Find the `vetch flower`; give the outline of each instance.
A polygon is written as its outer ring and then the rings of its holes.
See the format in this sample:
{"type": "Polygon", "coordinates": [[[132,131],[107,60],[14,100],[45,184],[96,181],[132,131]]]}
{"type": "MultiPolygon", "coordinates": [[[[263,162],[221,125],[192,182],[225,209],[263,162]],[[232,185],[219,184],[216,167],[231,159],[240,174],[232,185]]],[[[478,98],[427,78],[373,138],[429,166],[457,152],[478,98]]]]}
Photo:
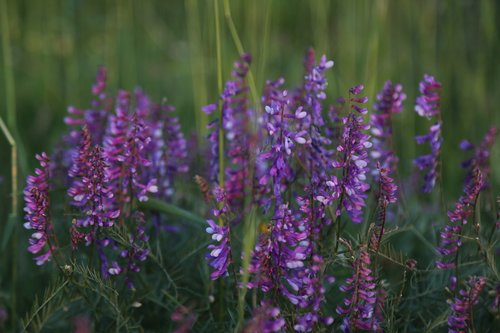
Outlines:
{"type": "Polygon", "coordinates": [[[224,277],[228,275],[228,266],[231,262],[230,255],[231,248],[230,243],[229,226],[219,226],[212,220],[207,220],[209,227],[206,228],[206,232],[210,234],[212,239],[217,243],[208,246],[209,252],[206,257],[209,264],[214,270],[210,275],[212,280],[215,280],[221,277],[224,277]]]}
{"type": "MultiPolygon", "coordinates": [[[[431,153],[418,157],[414,160],[414,164],[421,170],[427,170],[424,179],[424,184],[422,190],[427,193],[431,192],[435,186],[438,176],[439,156],[440,158],[442,140],[441,131],[442,122],[440,120],[431,126],[428,134],[417,136],[415,139],[418,144],[422,144],[428,142],[431,148],[431,153]]],[[[440,115],[440,98],[439,91],[441,84],[435,80],[435,78],[426,74],[420,84],[420,90],[421,94],[416,101],[415,111],[421,116],[429,119],[440,115]]]]}
{"type": "Polygon", "coordinates": [[[55,244],[51,243],[50,238],[53,237],[53,228],[50,216],[49,179],[50,181],[49,168],[50,161],[46,153],[35,156],[40,163],[41,168],[35,169],[35,175],[31,175],[27,177],[27,184],[24,190],[25,208],[24,207],[26,223],[23,224],[25,228],[33,231],[29,241],[28,251],[34,254],[38,254],[41,252],[46,252],[34,258],[37,265],[42,265],[50,259],[55,248],[55,244]]]}
{"type": "Polygon", "coordinates": [[[403,92],[401,84],[394,84],[390,81],[386,81],[382,90],[377,96],[377,100],[374,105],[374,113],[372,113],[370,121],[373,147],[369,154],[374,161],[380,162],[383,168],[390,169],[389,173],[394,173],[397,166],[398,158],[395,154],[393,148],[393,139],[392,116],[396,113],[401,113],[403,106],[403,102],[406,98],[406,94],[403,92]]]}
{"type": "Polygon", "coordinates": [[[471,277],[466,283],[465,289],[461,289],[450,304],[452,312],[448,317],[448,333],[464,333],[474,329],[472,326],[473,306],[479,302],[479,296],[481,292],[486,284],[486,277],[471,277]]]}
{"type": "Polygon", "coordinates": [[[253,317],[247,322],[243,330],[243,333],[249,333],[260,332],[264,333],[281,332],[285,325],[285,321],[280,315],[280,309],[272,305],[271,301],[267,300],[263,300],[258,307],[254,309],[253,313],[253,317]]]}

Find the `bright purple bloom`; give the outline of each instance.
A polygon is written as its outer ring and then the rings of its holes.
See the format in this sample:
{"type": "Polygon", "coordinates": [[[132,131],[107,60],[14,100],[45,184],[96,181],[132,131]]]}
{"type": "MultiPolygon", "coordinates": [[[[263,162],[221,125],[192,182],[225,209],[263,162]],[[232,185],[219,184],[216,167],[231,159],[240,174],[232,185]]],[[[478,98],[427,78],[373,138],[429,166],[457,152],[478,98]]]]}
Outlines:
{"type": "Polygon", "coordinates": [[[474,181],[465,185],[464,194],[459,199],[455,206],[454,210],[448,212],[449,224],[444,227],[440,234],[440,244],[437,250],[444,257],[435,263],[439,269],[454,268],[455,267],[455,263],[451,261],[462,244],[461,235],[463,225],[468,224],[468,219],[472,214],[478,196],[483,187],[484,182],[483,177],[480,171],[476,169],[474,178],[474,181]]]}
{"type": "Polygon", "coordinates": [[[402,112],[403,102],[406,98],[406,94],[403,92],[401,84],[394,84],[390,81],[386,81],[383,89],[377,96],[377,100],[374,106],[374,112],[371,116],[371,132],[373,137],[372,141],[373,145],[370,155],[374,161],[380,161],[382,167],[390,169],[390,173],[394,173],[397,165],[398,159],[393,150],[393,137],[392,118],[393,114],[402,112]]]}
{"type": "Polygon", "coordinates": [[[471,328],[473,311],[473,306],[479,302],[479,296],[481,292],[486,284],[486,277],[470,277],[466,284],[465,289],[461,289],[450,305],[452,312],[448,317],[448,333],[462,333],[469,332],[473,327],[471,328]]]}
{"type": "Polygon", "coordinates": [[[416,103],[415,110],[419,116],[429,118],[437,116],[440,112],[440,96],[439,91],[441,87],[441,83],[440,83],[432,76],[425,74],[423,79],[419,85],[421,95],[416,99],[416,103]]]}
{"type": "Polygon", "coordinates": [[[228,275],[228,266],[231,262],[230,253],[231,249],[230,242],[230,230],[228,226],[219,226],[212,220],[207,220],[209,227],[206,228],[206,232],[212,235],[211,238],[219,244],[212,244],[208,246],[209,252],[206,257],[209,264],[214,270],[211,274],[211,279],[215,280],[221,277],[224,277],[228,275]]]}
{"type": "Polygon", "coordinates": [[[264,333],[281,332],[285,325],[285,321],[280,315],[280,309],[272,305],[271,301],[267,300],[262,301],[260,306],[254,309],[252,318],[245,326],[242,333],[249,333],[260,332],[264,333]]]}
{"type": "MultiPolygon", "coordinates": [[[[418,144],[422,144],[428,142],[431,148],[431,153],[419,157],[414,160],[414,164],[421,170],[427,170],[424,179],[424,184],[422,190],[427,193],[431,192],[435,186],[438,176],[438,170],[442,139],[441,132],[442,123],[439,119],[435,124],[431,126],[429,133],[415,138],[418,144]]],[[[426,74],[420,84],[420,89],[421,95],[417,97],[415,110],[419,115],[428,119],[432,117],[438,117],[440,114],[440,97],[439,92],[441,85],[435,78],[426,74]]]]}
{"type": "MultiPolygon", "coordinates": [[[[332,167],[343,170],[343,175],[340,182],[335,177],[330,180],[331,189],[333,189],[331,197],[332,199],[340,198],[336,211],[337,216],[341,215],[343,208],[347,212],[351,219],[355,223],[362,223],[362,210],[365,205],[366,191],[370,188],[366,181],[366,174],[368,170],[368,150],[372,145],[369,140],[370,136],[365,133],[370,127],[368,124],[364,124],[362,114],[367,113],[367,109],[357,104],[365,104],[367,99],[362,97],[351,97],[351,107],[355,112],[351,111],[347,117],[343,118],[344,129],[342,135],[340,143],[337,148],[340,156],[340,160],[332,161],[332,167]]],[[[359,94],[363,89],[363,85],[350,88],[351,93],[359,94]]]]}
{"type": "Polygon", "coordinates": [[[337,313],[343,317],[341,328],[344,332],[350,332],[360,330],[367,330],[376,332],[381,330],[381,323],[380,318],[377,318],[376,313],[380,312],[376,307],[382,304],[381,300],[382,294],[377,290],[377,286],[370,267],[371,263],[370,257],[366,246],[362,246],[359,253],[359,257],[355,261],[353,265],[353,276],[347,279],[345,284],[340,287],[341,291],[350,293],[350,296],[344,300],[345,307],[341,306],[337,306],[337,313]]]}
{"type": "Polygon", "coordinates": [[[34,258],[37,265],[42,265],[51,258],[52,253],[55,249],[55,245],[50,243],[50,239],[53,235],[53,227],[51,223],[50,214],[49,182],[50,178],[49,171],[50,165],[50,161],[45,152],[35,157],[40,163],[41,168],[35,170],[35,176],[27,176],[27,184],[24,190],[25,208],[24,207],[26,223],[23,224],[25,228],[33,231],[29,241],[28,251],[34,254],[46,251],[46,252],[34,258]]]}

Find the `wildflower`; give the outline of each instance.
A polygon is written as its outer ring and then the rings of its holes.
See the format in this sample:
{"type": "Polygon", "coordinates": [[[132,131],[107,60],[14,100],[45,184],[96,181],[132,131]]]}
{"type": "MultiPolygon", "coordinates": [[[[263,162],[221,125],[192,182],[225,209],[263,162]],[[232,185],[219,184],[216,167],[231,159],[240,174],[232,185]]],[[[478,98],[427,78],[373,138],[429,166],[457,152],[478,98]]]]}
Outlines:
{"type": "Polygon", "coordinates": [[[129,103],[129,94],[124,91],[119,91],[117,99],[117,103],[116,114],[110,118],[110,124],[107,135],[105,139],[105,154],[109,164],[107,171],[107,177],[109,178],[112,190],[116,197],[116,201],[122,205],[129,204],[134,197],[141,201],[147,201],[147,193],[154,193],[158,192],[158,188],[155,177],[144,182],[141,176],[141,172],[142,168],[149,167],[151,163],[145,156],[145,146],[151,141],[150,137],[145,136],[144,125],[136,113],[130,116],[128,115],[129,103]]]}
{"type": "Polygon", "coordinates": [[[171,316],[171,320],[179,324],[179,325],[172,333],[189,333],[194,325],[196,321],[197,317],[195,313],[190,308],[183,306],[177,306],[171,316]]]}
{"type": "Polygon", "coordinates": [[[439,89],[441,88],[441,84],[432,76],[425,74],[423,80],[420,82],[419,87],[421,95],[416,99],[416,103],[415,110],[419,116],[429,118],[437,116],[440,112],[440,100],[439,89]]]}
{"type": "Polygon", "coordinates": [[[149,237],[146,233],[146,221],[143,213],[137,210],[134,214],[133,219],[135,222],[135,229],[133,233],[129,235],[129,244],[120,252],[120,256],[126,259],[126,270],[127,274],[125,278],[125,282],[130,289],[136,289],[130,273],[136,273],[140,272],[139,262],[145,261],[149,253],[147,248],[147,244],[149,237]]]}
{"type": "Polygon", "coordinates": [[[473,331],[472,324],[473,306],[479,302],[479,296],[486,283],[486,277],[472,277],[467,281],[465,289],[461,289],[450,305],[452,312],[448,317],[448,333],[455,333],[468,332],[471,328],[473,331]]]}
{"type": "MultiPolygon", "coordinates": [[[[82,141],[79,153],[75,161],[71,170],[70,175],[73,179],[72,185],[68,190],[68,194],[72,199],[71,204],[82,209],[83,217],[75,219],[75,226],[78,228],[91,228],[85,236],[86,245],[88,245],[94,242],[96,233],[98,227],[111,227],[114,221],[120,214],[120,210],[114,210],[108,206],[108,202],[113,198],[113,194],[108,186],[108,179],[106,175],[107,165],[104,159],[102,148],[97,145],[91,148],[91,141],[89,132],[87,127],[83,127],[82,141]]],[[[78,235],[74,232],[75,237],[78,235]]]]}
{"type": "Polygon", "coordinates": [[[353,268],[353,276],[347,279],[345,284],[340,287],[341,291],[351,293],[349,297],[344,299],[344,303],[345,307],[341,306],[337,306],[337,313],[344,317],[341,328],[344,332],[350,332],[354,330],[361,330],[380,331],[381,318],[377,318],[376,313],[381,312],[375,307],[380,306],[383,292],[377,291],[377,286],[370,267],[371,263],[367,247],[363,245],[360,250],[358,258],[354,261],[353,268]]]}
{"type": "MultiPolygon", "coordinates": [[[[414,164],[421,170],[427,170],[424,179],[424,183],[422,190],[427,193],[431,192],[435,186],[438,176],[438,172],[439,158],[441,150],[442,139],[441,132],[442,121],[438,121],[433,125],[431,126],[428,134],[417,136],[415,139],[418,144],[429,143],[431,148],[431,153],[429,154],[418,157],[414,160],[414,164]]],[[[439,116],[440,110],[439,102],[440,98],[438,91],[441,86],[442,85],[431,76],[425,75],[423,80],[420,84],[420,91],[422,95],[417,98],[415,110],[420,116],[430,119],[432,117],[439,116]]]]}
{"type": "MultiPolygon", "coordinates": [[[[362,209],[365,205],[366,191],[370,188],[366,181],[366,175],[368,163],[367,160],[368,156],[367,149],[371,147],[370,136],[362,132],[369,129],[369,125],[363,123],[363,114],[367,113],[367,108],[359,106],[367,102],[367,97],[351,97],[351,107],[355,112],[351,112],[347,117],[343,118],[344,128],[340,143],[336,149],[341,154],[341,160],[332,162],[332,167],[343,170],[343,176],[338,186],[332,186],[332,198],[341,197],[336,210],[337,217],[341,215],[344,208],[354,223],[361,223],[362,219],[362,209]]],[[[356,95],[362,92],[363,84],[350,89],[350,93],[356,95]]],[[[336,179],[332,179],[332,185],[336,184],[336,179]]]]}
{"type": "Polygon", "coordinates": [[[394,113],[401,113],[403,106],[403,102],[406,98],[406,94],[403,92],[401,84],[394,84],[390,81],[386,81],[383,89],[377,96],[377,100],[373,107],[375,111],[371,116],[371,131],[373,138],[373,148],[370,153],[370,155],[374,161],[380,161],[383,168],[390,169],[390,173],[394,173],[396,169],[398,158],[395,154],[392,147],[393,141],[392,117],[394,113]]]}
{"type": "Polygon", "coordinates": [[[468,169],[465,181],[469,183],[473,181],[474,175],[474,169],[479,168],[484,177],[485,181],[485,186],[488,186],[487,180],[489,177],[491,170],[490,161],[491,149],[495,141],[498,131],[495,127],[491,127],[487,132],[484,137],[483,141],[477,146],[474,145],[467,140],[463,140],[460,144],[460,149],[465,150],[473,150],[473,156],[470,158],[462,162],[461,166],[465,169],[468,169]]]}
{"type": "Polygon", "coordinates": [[[222,129],[223,127],[226,143],[226,152],[229,159],[229,164],[225,170],[226,179],[225,182],[225,188],[228,198],[229,203],[234,210],[238,211],[242,208],[245,190],[248,184],[250,140],[249,125],[253,113],[248,104],[248,87],[246,82],[246,78],[251,60],[250,54],[244,54],[235,64],[232,74],[233,80],[228,82],[221,97],[222,105],[222,129]]]}
{"type": "Polygon", "coordinates": [[[50,217],[49,178],[50,180],[49,169],[50,160],[45,152],[35,157],[40,163],[41,168],[35,169],[35,176],[29,175],[27,179],[27,184],[24,190],[24,197],[26,204],[24,209],[26,222],[24,225],[25,228],[33,231],[29,241],[28,251],[35,254],[45,251],[46,252],[34,258],[37,265],[42,265],[50,259],[56,246],[50,242],[50,237],[53,237],[53,228],[50,217]]]}
{"type": "Polygon", "coordinates": [[[461,234],[463,226],[468,223],[468,219],[472,214],[475,203],[484,183],[483,177],[480,171],[476,168],[474,179],[470,184],[466,184],[463,195],[460,197],[453,210],[448,212],[449,224],[444,227],[440,234],[440,244],[437,250],[443,257],[442,259],[436,262],[436,266],[440,269],[452,268],[456,266],[454,262],[449,262],[450,258],[455,254],[462,245],[461,234]]]}
{"type": "Polygon", "coordinates": [[[280,309],[272,305],[271,301],[265,300],[261,302],[260,306],[254,309],[252,318],[245,326],[242,333],[247,333],[260,332],[264,333],[279,332],[283,329],[285,325],[285,321],[280,315],[280,309]]]}
{"type": "Polygon", "coordinates": [[[219,244],[212,244],[207,247],[210,251],[206,257],[209,264],[214,270],[211,274],[211,279],[215,280],[221,277],[228,275],[228,266],[231,262],[230,255],[231,248],[230,243],[229,226],[219,226],[212,220],[207,220],[209,226],[205,231],[213,236],[210,237],[219,244]]]}

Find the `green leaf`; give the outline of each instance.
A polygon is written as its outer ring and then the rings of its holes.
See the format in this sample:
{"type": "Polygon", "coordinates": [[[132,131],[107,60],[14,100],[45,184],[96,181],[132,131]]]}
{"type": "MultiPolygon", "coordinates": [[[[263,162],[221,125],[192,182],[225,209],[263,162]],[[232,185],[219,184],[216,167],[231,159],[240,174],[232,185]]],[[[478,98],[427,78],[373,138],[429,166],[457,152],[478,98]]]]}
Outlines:
{"type": "Polygon", "coordinates": [[[15,226],[18,221],[17,220],[17,215],[10,214],[8,217],[6,224],[4,228],[3,233],[1,245],[1,247],[2,253],[5,250],[8,243],[13,233],[15,226]]]}
{"type": "Polygon", "coordinates": [[[156,211],[161,212],[181,218],[185,221],[196,227],[204,227],[206,224],[206,220],[202,217],[192,213],[172,204],[153,198],[149,198],[147,202],[139,202],[138,204],[139,208],[152,211],[156,211]]]}

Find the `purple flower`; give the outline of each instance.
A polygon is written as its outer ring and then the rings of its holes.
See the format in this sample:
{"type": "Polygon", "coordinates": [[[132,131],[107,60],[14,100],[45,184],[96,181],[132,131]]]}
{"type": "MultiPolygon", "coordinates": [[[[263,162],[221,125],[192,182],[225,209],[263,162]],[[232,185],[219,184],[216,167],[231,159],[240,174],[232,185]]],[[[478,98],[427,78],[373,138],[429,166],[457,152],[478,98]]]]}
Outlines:
{"type": "Polygon", "coordinates": [[[450,305],[452,312],[448,317],[448,333],[464,333],[473,330],[472,324],[473,306],[479,302],[479,296],[481,292],[486,284],[486,277],[471,277],[467,282],[465,288],[460,290],[450,305]]]}
{"type": "Polygon", "coordinates": [[[427,170],[427,171],[424,177],[424,184],[422,188],[423,192],[427,193],[431,192],[434,188],[437,181],[438,175],[439,158],[440,156],[442,139],[441,132],[441,127],[442,123],[439,121],[431,126],[429,133],[425,135],[417,136],[416,140],[418,144],[422,144],[426,142],[430,143],[432,153],[418,157],[414,160],[414,164],[421,170],[427,170]]]}
{"type": "MultiPolygon", "coordinates": [[[[438,170],[442,139],[441,134],[441,129],[442,123],[439,119],[435,124],[431,126],[429,133],[415,138],[418,144],[429,143],[431,148],[431,153],[418,157],[414,160],[414,164],[421,170],[427,170],[424,179],[424,184],[422,190],[427,193],[431,192],[435,186],[438,176],[438,170]]],[[[421,95],[417,97],[415,110],[420,116],[428,118],[440,116],[440,107],[439,102],[440,98],[439,91],[441,84],[432,77],[426,74],[420,84],[420,89],[421,95]]]]}
{"type": "Polygon", "coordinates": [[[465,180],[467,184],[473,181],[474,175],[474,169],[479,168],[484,177],[485,181],[485,186],[489,186],[487,180],[489,177],[491,170],[490,162],[491,148],[495,141],[498,131],[495,127],[491,127],[487,132],[484,137],[483,141],[477,146],[474,145],[467,140],[463,140],[460,144],[460,149],[465,150],[474,150],[472,157],[462,162],[461,166],[465,169],[468,169],[466,178],[465,180]]]}
{"type": "MultiPolygon", "coordinates": [[[[72,199],[71,204],[81,209],[83,217],[77,218],[75,224],[76,228],[82,228],[89,229],[85,236],[86,245],[88,245],[94,242],[96,236],[97,228],[109,227],[113,226],[113,222],[119,215],[121,211],[112,209],[109,204],[113,198],[113,194],[107,185],[109,180],[106,175],[107,165],[104,159],[102,148],[97,145],[92,148],[90,134],[87,127],[85,126],[82,133],[82,141],[79,153],[73,164],[70,175],[73,179],[73,183],[68,190],[68,194],[72,199]]],[[[78,238],[76,231],[73,238],[78,238]]]]}
{"type": "Polygon", "coordinates": [[[416,99],[416,103],[415,110],[419,116],[429,118],[437,116],[440,112],[440,98],[439,91],[441,87],[441,83],[440,83],[432,76],[425,74],[423,79],[419,85],[421,95],[416,99]]]}
{"type": "Polygon", "coordinates": [[[209,227],[205,228],[207,233],[211,234],[211,238],[218,244],[212,244],[208,246],[209,252],[206,257],[209,264],[214,270],[211,274],[211,279],[214,280],[228,275],[228,266],[231,262],[230,255],[231,248],[230,243],[230,232],[228,226],[219,226],[212,220],[207,220],[209,227]]]}
{"type": "Polygon", "coordinates": [[[236,62],[232,73],[234,80],[227,82],[226,87],[221,96],[222,106],[222,125],[224,132],[226,144],[226,153],[229,159],[228,165],[225,169],[225,188],[229,205],[236,211],[240,211],[243,207],[243,201],[246,189],[249,181],[248,177],[249,173],[249,155],[251,139],[249,130],[250,120],[253,116],[253,111],[249,108],[248,95],[248,86],[246,82],[246,76],[248,72],[251,59],[250,55],[244,53],[239,61],[236,62]]]}
{"type": "Polygon", "coordinates": [[[442,259],[436,262],[436,266],[440,269],[454,268],[456,263],[451,261],[462,244],[461,235],[463,225],[468,224],[468,219],[472,214],[475,203],[484,183],[483,177],[480,171],[476,168],[474,179],[474,181],[465,185],[464,194],[459,199],[455,206],[454,210],[448,212],[449,224],[446,225],[440,234],[440,244],[437,250],[443,257],[442,259]]]}
{"type": "Polygon", "coordinates": [[[337,313],[343,317],[341,328],[344,332],[349,332],[358,330],[381,331],[381,321],[375,314],[380,311],[375,308],[381,304],[380,300],[383,294],[377,291],[377,286],[370,267],[371,263],[370,257],[366,246],[362,246],[359,252],[359,256],[355,261],[353,265],[353,276],[347,279],[345,284],[340,287],[341,291],[350,293],[350,296],[344,299],[344,303],[345,307],[341,306],[337,306],[337,313]]]}
{"type": "Polygon", "coordinates": [[[133,220],[135,224],[134,232],[129,235],[128,243],[124,249],[120,252],[120,256],[126,260],[125,271],[126,274],[125,281],[127,285],[130,289],[136,289],[131,274],[140,272],[139,263],[146,260],[149,253],[147,246],[147,244],[149,237],[146,233],[146,221],[143,213],[139,211],[136,211],[133,216],[133,220]]]}
{"type": "Polygon", "coordinates": [[[393,140],[392,117],[393,113],[401,113],[403,106],[403,102],[406,98],[406,94],[402,90],[401,84],[392,84],[391,81],[386,81],[383,89],[377,96],[377,100],[373,107],[375,111],[371,116],[371,131],[373,138],[373,148],[370,153],[373,160],[382,162],[382,167],[390,169],[390,173],[394,173],[397,165],[398,159],[393,150],[393,140]]]}
{"type": "Polygon", "coordinates": [[[31,175],[27,177],[27,184],[24,190],[25,208],[24,207],[26,223],[23,224],[25,228],[33,231],[29,241],[28,251],[35,254],[46,252],[34,258],[37,265],[42,265],[49,260],[55,248],[54,244],[51,244],[50,239],[53,235],[53,227],[51,223],[50,214],[49,181],[50,177],[49,173],[50,161],[45,152],[39,155],[36,155],[36,159],[40,162],[41,169],[35,169],[35,176],[31,175]]]}
{"type": "MultiPolygon", "coordinates": [[[[340,143],[337,148],[340,155],[340,160],[336,160],[332,162],[332,166],[338,169],[342,169],[343,175],[341,181],[337,182],[336,178],[331,178],[330,183],[332,190],[331,199],[340,198],[336,211],[337,216],[341,215],[344,208],[354,223],[362,223],[362,210],[365,205],[366,192],[369,188],[366,179],[368,154],[367,149],[372,146],[369,140],[370,136],[363,132],[370,128],[369,124],[364,124],[362,114],[366,113],[367,109],[358,105],[366,103],[367,98],[351,97],[351,107],[355,112],[351,111],[347,117],[343,118],[344,128],[340,143]]],[[[364,86],[360,85],[350,89],[351,93],[360,94],[364,86]]]]}
{"type": "Polygon", "coordinates": [[[260,332],[264,333],[279,332],[283,329],[285,325],[285,321],[280,315],[280,309],[272,305],[271,301],[267,300],[262,301],[260,306],[254,309],[252,319],[248,321],[243,330],[243,333],[249,333],[260,332]]]}
{"type": "Polygon", "coordinates": [[[107,135],[105,139],[105,154],[110,166],[107,170],[107,177],[109,178],[112,190],[115,195],[117,203],[121,204],[123,213],[123,206],[130,203],[132,198],[136,198],[140,201],[147,201],[147,193],[154,193],[158,192],[155,178],[149,179],[145,183],[141,176],[141,171],[151,165],[150,161],[145,158],[145,147],[152,139],[146,135],[145,126],[136,113],[132,115],[128,115],[129,103],[129,94],[124,91],[120,91],[117,98],[117,102],[116,115],[110,118],[110,124],[107,135]]]}

